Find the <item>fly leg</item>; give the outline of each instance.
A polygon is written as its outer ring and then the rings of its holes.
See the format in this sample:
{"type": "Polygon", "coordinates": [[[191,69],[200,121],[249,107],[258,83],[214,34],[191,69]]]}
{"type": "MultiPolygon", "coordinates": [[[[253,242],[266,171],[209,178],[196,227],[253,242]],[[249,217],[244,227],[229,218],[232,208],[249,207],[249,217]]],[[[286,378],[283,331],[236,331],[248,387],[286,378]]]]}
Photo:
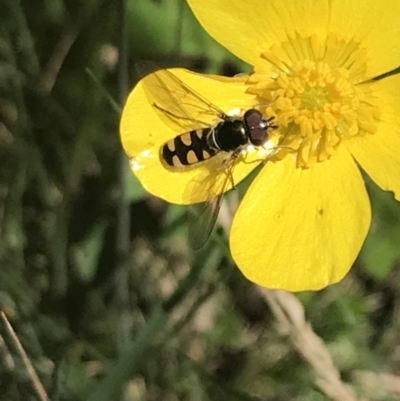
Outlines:
{"type": "Polygon", "coordinates": [[[233,171],[233,166],[236,162],[239,156],[243,149],[243,147],[239,147],[239,148],[235,150],[227,161],[227,165],[225,170],[228,175],[229,179],[230,180],[232,189],[236,189],[232,173],[233,171]]]}

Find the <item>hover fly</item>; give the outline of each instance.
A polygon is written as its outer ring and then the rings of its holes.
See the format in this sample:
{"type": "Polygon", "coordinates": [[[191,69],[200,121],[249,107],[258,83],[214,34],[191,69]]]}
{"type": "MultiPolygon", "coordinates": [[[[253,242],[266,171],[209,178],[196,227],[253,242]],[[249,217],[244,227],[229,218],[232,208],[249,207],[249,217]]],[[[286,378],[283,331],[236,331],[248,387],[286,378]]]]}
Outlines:
{"type": "Polygon", "coordinates": [[[263,146],[268,141],[270,132],[278,127],[273,123],[274,117],[265,117],[261,112],[254,108],[246,110],[242,116],[230,116],[184,83],[170,71],[158,68],[149,62],[142,62],[137,67],[142,77],[147,76],[142,82],[147,95],[153,106],[164,117],[175,122],[182,126],[183,132],[163,145],[160,150],[160,156],[166,166],[177,172],[203,162],[218,155],[224,154],[221,163],[221,173],[224,181],[218,195],[206,202],[194,205],[189,210],[189,241],[192,249],[199,249],[205,244],[211,233],[217,219],[224,195],[230,183],[234,186],[232,172],[241,153],[246,151],[249,146],[256,147],[263,146]],[[202,118],[213,116],[214,123],[203,122],[202,118]]]}

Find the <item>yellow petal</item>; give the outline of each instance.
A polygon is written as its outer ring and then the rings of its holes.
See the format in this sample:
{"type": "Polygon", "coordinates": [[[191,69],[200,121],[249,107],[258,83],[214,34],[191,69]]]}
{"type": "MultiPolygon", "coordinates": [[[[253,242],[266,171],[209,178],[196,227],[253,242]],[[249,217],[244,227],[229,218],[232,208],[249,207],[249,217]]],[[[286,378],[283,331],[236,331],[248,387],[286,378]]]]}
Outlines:
{"type": "MultiPolygon", "coordinates": [[[[131,160],[130,165],[134,173],[148,192],[170,202],[180,204],[189,204],[204,201],[216,195],[220,190],[223,184],[223,174],[216,175],[216,171],[221,171],[222,157],[213,157],[199,165],[181,170],[173,170],[165,166],[161,159],[160,150],[167,141],[182,133],[177,125],[167,126],[157,113],[140,82],[133,90],[129,96],[123,110],[120,127],[121,140],[124,148],[131,160]],[[217,184],[213,186],[216,180],[217,184]]],[[[173,69],[173,73],[190,87],[227,113],[236,108],[247,109],[253,107],[255,102],[253,95],[244,94],[246,77],[231,79],[200,75],[181,69],[173,69]]],[[[258,158],[256,152],[245,159],[247,163],[239,163],[233,172],[234,182],[237,183],[253,170],[257,166],[256,162],[250,162],[258,158]]]]}
{"type": "Polygon", "coordinates": [[[400,55],[400,47],[399,43],[400,31],[399,17],[400,13],[400,2],[397,0],[388,0],[383,3],[376,0],[367,0],[363,1],[355,0],[334,0],[329,2],[330,6],[328,31],[338,34],[345,38],[352,39],[361,43],[361,46],[366,49],[368,60],[368,65],[367,76],[372,77],[389,70],[393,69],[399,65],[400,55]]]}
{"type": "Polygon", "coordinates": [[[291,291],[318,290],[341,280],[351,267],[360,250],[370,225],[371,213],[369,200],[362,177],[356,164],[345,148],[341,147],[330,160],[317,164],[308,170],[296,169],[294,159],[289,157],[275,164],[270,163],[262,170],[247,192],[234,218],[230,238],[230,244],[232,255],[239,268],[248,279],[264,287],[282,289],[291,291]]]}
{"type": "Polygon", "coordinates": [[[397,200],[400,200],[400,90],[400,74],[377,82],[374,86],[374,93],[377,97],[381,106],[381,121],[379,125],[378,130],[375,134],[362,137],[357,137],[346,142],[345,145],[353,155],[357,161],[368,174],[382,189],[393,191],[397,200]]]}
{"type": "Polygon", "coordinates": [[[283,0],[252,0],[252,2],[221,0],[187,0],[197,18],[210,35],[237,56],[252,65],[256,65],[259,60],[260,54],[272,46],[298,34],[304,37],[316,35],[323,40],[330,34],[335,34],[345,39],[359,41],[367,53],[368,61],[367,76],[372,77],[395,67],[399,64],[400,56],[400,47],[399,43],[400,27],[398,20],[400,13],[400,2],[396,0],[388,0],[383,3],[376,0],[367,0],[363,1],[355,0],[307,0],[303,1],[283,0]]]}
{"type": "Polygon", "coordinates": [[[260,54],[273,45],[287,40],[288,36],[293,36],[297,33],[304,36],[309,36],[318,34],[326,38],[329,14],[329,2],[325,0],[307,0],[301,1],[285,0],[252,0],[252,2],[223,0],[187,0],[197,18],[208,33],[215,39],[237,56],[252,65],[258,64],[260,54]]]}

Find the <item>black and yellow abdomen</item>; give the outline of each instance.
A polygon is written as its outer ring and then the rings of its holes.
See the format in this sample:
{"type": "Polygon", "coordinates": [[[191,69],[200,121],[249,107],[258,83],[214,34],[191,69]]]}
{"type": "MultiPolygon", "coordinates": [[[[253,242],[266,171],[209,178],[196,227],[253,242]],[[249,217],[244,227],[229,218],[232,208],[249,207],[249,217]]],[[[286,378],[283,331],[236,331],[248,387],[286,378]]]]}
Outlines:
{"type": "Polygon", "coordinates": [[[248,145],[261,146],[268,140],[269,131],[278,127],[273,124],[273,117],[265,119],[262,113],[255,109],[250,109],[245,112],[244,117],[230,117],[225,115],[221,117],[222,121],[212,128],[207,128],[199,129],[184,133],[167,142],[162,148],[162,157],[169,166],[174,167],[180,167],[189,166],[203,161],[215,155],[220,152],[226,152],[236,156],[248,145]]]}
{"type": "Polygon", "coordinates": [[[206,128],[204,129],[200,129],[187,132],[172,139],[163,146],[161,152],[163,158],[168,165],[172,167],[180,167],[192,165],[203,161],[215,155],[219,150],[210,146],[208,138],[212,133],[212,128],[206,128]]]}

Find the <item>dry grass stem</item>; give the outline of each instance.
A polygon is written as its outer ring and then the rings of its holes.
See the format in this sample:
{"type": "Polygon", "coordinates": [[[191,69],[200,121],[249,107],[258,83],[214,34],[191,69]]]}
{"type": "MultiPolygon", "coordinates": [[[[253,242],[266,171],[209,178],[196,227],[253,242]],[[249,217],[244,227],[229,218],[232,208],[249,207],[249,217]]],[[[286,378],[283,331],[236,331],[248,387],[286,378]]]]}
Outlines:
{"type": "Polygon", "coordinates": [[[279,290],[270,290],[263,288],[258,289],[270,306],[276,318],[279,331],[288,336],[290,341],[293,346],[301,355],[313,369],[316,375],[316,384],[329,398],[335,401],[365,401],[367,400],[358,398],[352,388],[341,381],[339,372],[334,364],[327,348],[323,341],[313,330],[310,324],[305,320],[304,309],[302,305],[293,294],[279,290]]]}
{"type": "Polygon", "coordinates": [[[40,401],[50,401],[50,400],[34,369],[17,336],[14,330],[8,320],[5,314],[1,310],[0,314],[3,322],[7,330],[14,342],[22,359],[28,374],[31,379],[32,384],[35,390],[40,401]]]}
{"type": "Polygon", "coordinates": [[[353,377],[355,382],[362,388],[365,393],[369,394],[373,394],[374,399],[382,399],[385,397],[389,396],[390,393],[400,394],[400,376],[391,373],[385,372],[377,373],[372,371],[362,370],[358,370],[353,372],[353,377]]]}
{"type": "Polygon", "coordinates": [[[75,41],[78,35],[78,30],[74,27],[69,27],[62,33],[56,45],[54,50],[45,67],[39,79],[39,88],[46,93],[50,93],[53,88],[60,70],[64,61],[75,41]]]}

